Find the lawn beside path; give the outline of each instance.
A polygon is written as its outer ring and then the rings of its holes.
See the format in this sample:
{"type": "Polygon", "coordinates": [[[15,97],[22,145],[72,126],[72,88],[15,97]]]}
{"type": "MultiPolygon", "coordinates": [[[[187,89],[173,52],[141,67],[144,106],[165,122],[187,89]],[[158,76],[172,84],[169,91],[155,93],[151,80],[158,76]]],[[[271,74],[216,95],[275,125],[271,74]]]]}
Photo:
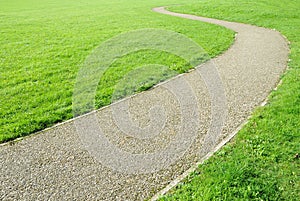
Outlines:
{"type": "MultiPolygon", "coordinates": [[[[227,49],[233,43],[234,33],[222,27],[162,15],[152,12],[151,8],[160,5],[169,5],[181,2],[177,0],[130,1],[120,1],[116,0],[108,1],[102,0],[76,1],[67,0],[63,1],[53,0],[46,0],[38,4],[33,0],[26,0],[22,1],[14,0],[10,1],[0,0],[0,50],[0,143],[28,135],[69,119],[73,118],[72,107],[72,97],[77,74],[85,59],[101,44],[107,40],[120,34],[139,29],[152,28],[174,31],[185,35],[199,44],[207,53],[210,57],[214,57],[227,49]],[[217,40],[213,36],[218,36],[217,40]]],[[[149,64],[159,64],[167,66],[176,73],[186,72],[191,66],[178,56],[155,50],[142,50],[127,55],[116,60],[105,73],[100,81],[95,99],[95,109],[105,106],[110,104],[116,86],[122,78],[131,71],[141,66],[149,64]]],[[[137,92],[151,87],[154,83],[146,80],[145,84],[140,86],[137,92]]],[[[168,78],[162,77],[156,80],[160,81],[168,78]]]]}
{"type": "Polygon", "coordinates": [[[185,13],[214,18],[246,23],[278,30],[291,42],[290,47],[291,51],[288,70],[282,77],[282,81],[277,90],[273,91],[269,97],[267,105],[256,110],[248,123],[229,144],[225,146],[187,178],[160,200],[290,200],[299,200],[300,194],[300,161],[299,157],[300,149],[300,38],[300,14],[299,9],[300,1],[272,1],[259,0],[246,2],[241,0],[221,0],[209,1],[205,0],[198,4],[179,6],[168,8],[174,12],[185,13]]]}

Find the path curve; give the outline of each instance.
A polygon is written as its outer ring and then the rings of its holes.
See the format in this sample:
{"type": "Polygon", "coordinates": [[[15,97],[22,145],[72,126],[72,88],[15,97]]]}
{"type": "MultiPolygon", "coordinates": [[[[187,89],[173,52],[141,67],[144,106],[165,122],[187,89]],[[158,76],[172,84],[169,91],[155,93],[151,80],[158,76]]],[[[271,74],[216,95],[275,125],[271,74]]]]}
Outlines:
{"type": "MultiPolygon", "coordinates": [[[[75,200],[142,200],[152,196],[196,163],[194,156],[196,149],[201,143],[201,136],[195,143],[185,156],[169,169],[150,174],[140,175],[131,175],[115,172],[97,163],[81,145],[76,132],[74,119],[53,127],[16,143],[10,143],[0,146],[0,200],[75,200]]],[[[229,136],[245,121],[255,107],[261,104],[278,82],[287,65],[289,51],[287,41],[276,31],[244,24],[230,22],[170,12],[161,7],[152,10],[165,14],[217,24],[231,29],[237,32],[236,41],[229,50],[212,61],[217,67],[225,89],[227,101],[228,115],[220,140],[229,136]]],[[[209,114],[210,102],[205,84],[199,76],[199,72],[209,72],[209,65],[205,64],[193,71],[183,75],[197,95],[198,104],[202,124],[198,134],[206,133],[210,123],[209,114]]],[[[132,114],[142,114],[146,108],[145,103],[150,104],[158,99],[150,97],[163,97],[162,102],[168,103],[168,97],[163,84],[151,90],[123,100],[132,102],[132,114]]],[[[112,140],[121,146],[124,139],[120,136],[111,116],[112,105],[96,111],[98,118],[108,133],[117,133],[112,140]]],[[[166,83],[170,85],[178,80],[180,76],[166,83]]],[[[88,118],[90,114],[78,118],[88,118]]],[[[170,111],[174,109],[169,103],[170,111]]],[[[124,149],[131,149],[125,145],[124,149]]],[[[142,121],[148,121],[142,117],[142,121]]]]}

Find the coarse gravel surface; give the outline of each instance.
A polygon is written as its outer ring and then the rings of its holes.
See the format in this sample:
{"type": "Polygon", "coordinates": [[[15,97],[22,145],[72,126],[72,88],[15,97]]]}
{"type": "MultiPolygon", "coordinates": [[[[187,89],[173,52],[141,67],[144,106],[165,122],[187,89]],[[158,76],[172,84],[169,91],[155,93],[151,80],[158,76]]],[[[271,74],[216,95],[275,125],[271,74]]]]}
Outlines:
{"type": "Polygon", "coordinates": [[[287,65],[289,50],[287,41],[279,32],[250,25],[169,12],[162,7],[152,10],[165,14],[217,24],[233,30],[237,33],[235,42],[228,51],[191,71],[158,85],[150,90],[128,98],[104,108],[58,125],[18,141],[0,145],[0,200],[143,200],[152,196],[198,161],[214,146],[233,131],[249,117],[254,108],[261,104],[278,82],[287,65]],[[123,150],[124,155],[114,156],[114,152],[104,152],[107,160],[95,156],[92,150],[83,146],[98,141],[93,137],[102,134],[117,149],[123,150]],[[163,152],[164,148],[178,139],[183,140],[180,147],[186,146],[186,150],[169,166],[170,161],[164,156],[172,157],[172,153],[163,152]],[[149,167],[152,163],[145,158],[145,164],[139,164],[146,172],[129,164],[135,164],[131,156],[152,154],[157,152],[164,153],[153,159],[156,164],[165,164],[165,166],[149,167]],[[91,130],[95,125],[90,125],[95,117],[101,127],[101,133],[97,129],[92,131],[90,139],[85,139],[78,132],[91,130]],[[129,111],[130,122],[122,128],[117,124],[129,115],[123,109],[129,111]],[[160,129],[157,134],[150,136],[156,129],[160,129]],[[109,158],[114,159],[114,164],[110,164],[109,158]],[[163,108],[164,114],[159,110],[163,108]],[[133,128],[130,124],[137,125],[133,128]],[[194,132],[195,136],[189,135],[194,132]]]}

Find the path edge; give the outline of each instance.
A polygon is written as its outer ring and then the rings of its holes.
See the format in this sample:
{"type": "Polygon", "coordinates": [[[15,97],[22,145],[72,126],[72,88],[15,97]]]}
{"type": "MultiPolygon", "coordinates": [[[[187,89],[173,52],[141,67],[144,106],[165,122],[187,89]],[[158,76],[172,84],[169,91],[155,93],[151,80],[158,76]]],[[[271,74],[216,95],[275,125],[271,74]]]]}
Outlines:
{"type": "MultiPolygon", "coordinates": [[[[283,82],[281,77],[274,86],[273,88],[265,99],[253,109],[250,115],[231,133],[219,143],[217,145],[213,150],[208,153],[199,161],[195,164],[191,166],[191,167],[169,183],[169,184],[149,198],[146,200],[152,201],[156,201],[160,198],[165,195],[172,189],[175,187],[192,173],[196,171],[200,165],[201,165],[227,144],[230,143],[239,132],[241,130],[249,123],[249,122],[251,118],[252,120],[254,111],[261,107],[262,107],[266,106],[269,102],[269,97],[272,93],[273,91],[277,91],[278,88],[283,82]]],[[[252,24],[248,24],[240,22],[235,22],[233,23],[236,23],[254,26],[274,31],[278,33],[286,42],[289,51],[288,56],[288,62],[287,60],[286,66],[282,74],[282,76],[286,76],[285,75],[289,69],[290,55],[291,52],[290,47],[291,43],[285,35],[284,35],[279,31],[278,30],[265,27],[261,26],[257,26],[252,24]]],[[[213,58],[211,59],[214,59],[220,56],[230,49],[233,44],[235,43],[238,32],[237,32],[233,30],[235,33],[235,37],[233,42],[229,48],[227,50],[213,58]]],[[[159,7],[155,7],[151,9],[155,13],[154,9],[162,7],[166,10],[169,6],[161,6],[159,7]]],[[[218,20],[229,22],[234,22],[233,21],[230,21],[224,20],[216,18],[218,20]]],[[[190,14],[185,13],[183,14],[191,15],[193,14],[190,14]]],[[[192,16],[196,16],[198,15],[194,15],[192,16]]],[[[177,17],[179,16],[175,16],[173,17],[177,17]]],[[[204,18],[208,18],[210,17],[206,17],[204,18]]],[[[209,22],[205,22],[203,23],[207,23],[209,22]]],[[[172,12],[174,11],[169,11],[172,12]]],[[[220,26],[222,25],[217,25],[220,26]]]]}

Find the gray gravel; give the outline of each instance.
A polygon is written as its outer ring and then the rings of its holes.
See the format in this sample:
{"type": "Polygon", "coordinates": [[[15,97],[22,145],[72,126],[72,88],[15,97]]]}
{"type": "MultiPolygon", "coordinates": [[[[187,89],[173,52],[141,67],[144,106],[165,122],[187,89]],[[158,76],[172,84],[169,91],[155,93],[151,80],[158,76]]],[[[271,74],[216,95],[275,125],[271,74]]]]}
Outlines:
{"type": "MultiPolygon", "coordinates": [[[[26,138],[18,142],[5,144],[0,147],[0,200],[142,200],[150,197],[197,162],[208,150],[202,147],[207,147],[206,142],[218,142],[231,133],[250,115],[252,110],[262,102],[276,85],[287,64],[289,50],[287,41],[276,31],[249,25],[168,12],[161,8],[155,8],[154,11],[185,18],[203,21],[224,26],[237,32],[236,40],[230,49],[220,56],[186,74],[179,76],[148,91],[126,99],[120,102],[79,118],[83,129],[90,129],[89,119],[96,117],[102,131],[112,144],[128,153],[140,154],[153,153],[162,149],[179,136],[189,136],[189,128],[194,126],[193,122],[198,122],[195,139],[190,143],[182,142],[188,148],[175,163],[157,172],[141,174],[126,173],[126,169],[122,172],[103,164],[110,161],[99,162],[99,158],[95,157],[84,147],[75,125],[77,120],[72,120],[26,138]],[[162,129],[152,138],[136,138],[122,132],[113,114],[120,109],[121,104],[128,106],[132,120],[141,128],[151,124],[151,118],[148,114],[148,110],[158,105],[164,108],[165,116],[154,110],[153,115],[157,114],[166,118],[162,129]],[[170,88],[182,94],[186,93],[180,87],[183,79],[187,81],[195,96],[188,101],[184,100],[184,111],[181,100],[174,99],[174,94],[170,88]],[[218,83],[213,81],[212,65],[216,67],[222,82],[226,97],[226,101],[219,98],[224,99],[218,83]],[[182,120],[182,115],[190,115],[190,121],[182,120]],[[218,108],[220,102],[227,103],[224,108],[218,108]],[[218,126],[222,129],[220,135],[216,135],[218,126]],[[182,122],[187,127],[181,134],[182,122]],[[212,140],[206,141],[207,137],[206,133],[212,136],[212,140]],[[199,108],[195,112],[195,104],[199,108]],[[223,110],[229,112],[223,114],[223,110]],[[194,112],[199,114],[193,116],[194,112]]],[[[128,158],[120,158],[120,163],[125,163],[128,158]]],[[[149,127],[145,132],[154,132],[149,127]]],[[[163,164],[164,156],[160,156],[163,164]]]]}

